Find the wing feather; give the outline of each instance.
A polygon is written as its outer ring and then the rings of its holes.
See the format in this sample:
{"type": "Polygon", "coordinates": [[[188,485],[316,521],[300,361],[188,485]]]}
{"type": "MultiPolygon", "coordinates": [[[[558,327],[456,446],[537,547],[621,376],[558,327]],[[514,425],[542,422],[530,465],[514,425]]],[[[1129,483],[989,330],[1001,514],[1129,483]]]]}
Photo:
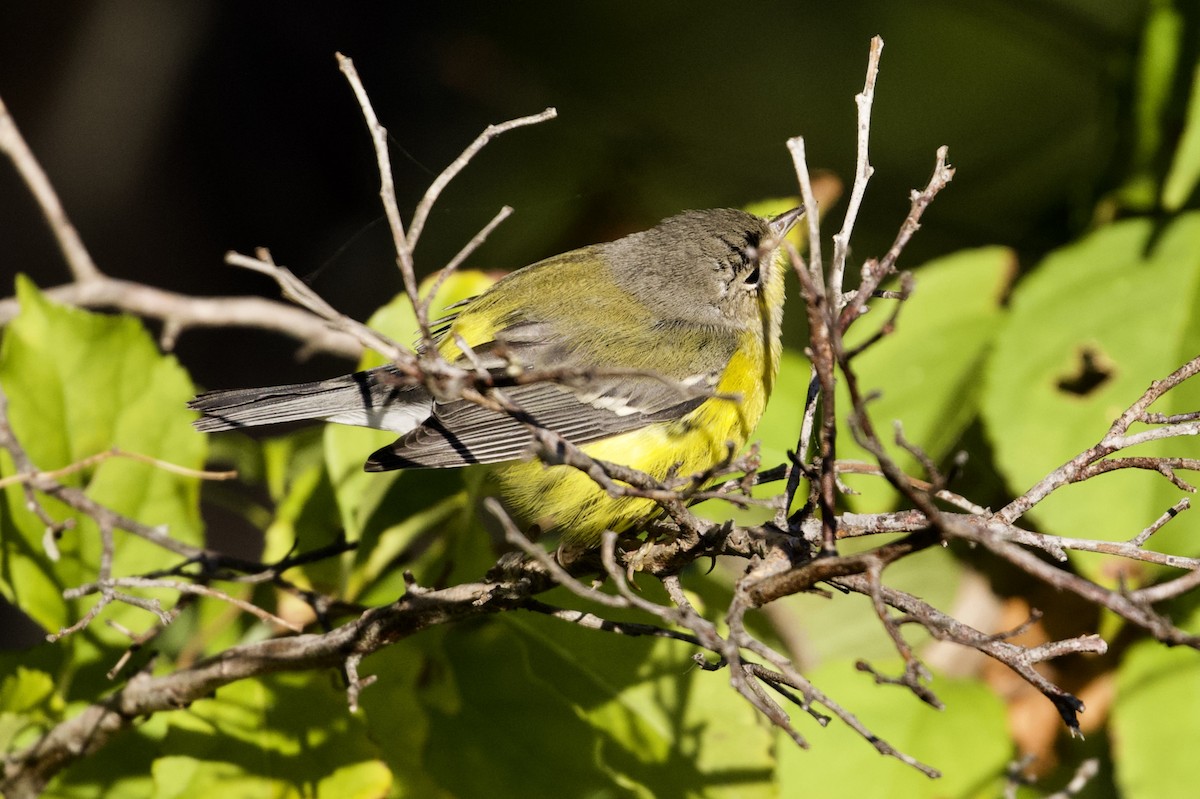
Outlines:
{"type": "MultiPolygon", "coordinates": [[[[575,444],[582,444],[637,429],[651,423],[678,419],[703,403],[720,374],[701,373],[674,380],[651,375],[605,376],[569,385],[553,382],[541,382],[497,390],[520,411],[514,415],[498,412],[465,400],[434,404],[433,414],[424,424],[374,454],[365,467],[371,471],[418,467],[439,468],[510,461],[528,456],[533,441],[530,425],[555,432],[575,444]]],[[[710,353],[710,359],[723,367],[737,342],[731,333],[719,353],[710,353]]],[[[515,361],[528,364],[529,347],[511,352],[515,361]]],[[[560,358],[555,367],[587,369],[560,358]]]]}

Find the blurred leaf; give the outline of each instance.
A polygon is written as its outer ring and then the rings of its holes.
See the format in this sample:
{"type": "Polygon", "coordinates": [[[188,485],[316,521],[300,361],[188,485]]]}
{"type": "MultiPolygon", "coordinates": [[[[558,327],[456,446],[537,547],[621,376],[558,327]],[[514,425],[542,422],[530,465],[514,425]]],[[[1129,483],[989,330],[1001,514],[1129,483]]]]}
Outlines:
{"type": "Polygon", "coordinates": [[[162,799],[221,796],[329,797],[333,799],[373,798],[388,794],[392,775],[367,737],[361,719],[347,712],[345,694],[325,672],[280,674],[237,682],[221,688],[214,699],[198,701],[188,709],[170,715],[170,729],[159,747],[163,755],[154,760],[155,797],[162,799]]]}
{"type": "MultiPolygon", "coordinates": [[[[1002,313],[1000,304],[1013,274],[1014,256],[1007,248],[995,247],[964,251],[923,265],[914,274],[916,288],[901,311],[896,329],[853,361],[862,394],[879,391],[881,396],[867,406],[876,432],[886,449],[907,473],[925,478],[914,458],[894,443],[893,420],[902,421],[905,438],[938,462],[948,455],[980,407],[983,358],[993,340],[1002,313]]],[[[847,476],[845,481],[865,493],[848,498],[857,511],[868,512],[891,509],[896,493],[880,478],[847,476]]],[[[858,345],[879,329],[892,310],[894,301],[874,300],[871,313],[857,321],[846,339],[849,347],[858,345]]],[[[838,424],[838,459],[875,460],[856,441],[846,425],[838,424]]],[[[839,423],[844,419],[851,402],[844,381],[839,380],[839,423]]]]}
{"type": "MultiPolygon", "coordinates": [[[[789,211],[801,205],[803,200],[798,196],[789,196],[784,197],[765,199],[745,205],[742,209],[747,212],[768,219],[789,211]]],[[[803,250],[804,244],[807,238],[807,227],[802,216],[793,227],[786,238],[799,250],[803,250]]]]}
{"type": "Polygon", "coordinates": [[[0,711],[25,712],[48,701],[54,693],[54,684],[49,675],[41,671],[19,666],[0,681],[0,711]]]}
{"type": "MultiPolygon", "coordinates": [[[[1197,740],[1200,730],[1200,661],[1195,651],[1182,647],[1168,649],[1156,641],[1146,640],[1134,645],[1122,660],[1117,672],[1117,687],[1111,723],[1113,733],[1117,783],[1126,799],[1171,799],[1195,796],[1194,763],[1190,758],[1164,757],[1164,753],[1179,751],[1180,742],[1197,740]]],[[[1194,633],[1200,625],[1200,616],[1193,612],[1191,620],[1180,625],[1194,633]]]]}
{"type": "Polygon", "coordinates": [[[62,709],[62,701],[57,692],[53,677],[47,672],[19,665],[0,681],[0,752],[9,752],[16,748],[32,744],[38,735],[57,720],[62,709]]]}
{"type": "MultiPolygon", "coordinates": [[[[353,599],[383,573],[389,562],[417,538],[443,525],[463,509],[462,478],[460,470],[422,470],[364,473],[362,464],[375,450],[396,440],[396,433],[342,425],[327,425],[324,431],[325,458],[341,518],[349,540],[360,542],[355,570],[350,579],[348,599],[353,599]]],[[[495,280],[494,275],[472,270],[452,272],[430,304],[429,319],[434,322],[447,314],[449,307],[485,291],[495,280]]],[[[403,345],[420,339],[416,316],[406,294],[399,294],[370,318],[368,325],[403,345]]],[[[383,364],[382,356],[368,350],[359,365],[362,370],[383,364]]],[[[420,295],[426,297],[437,278],[431,277],[422,282],[420,295]]],[[[446,534],[457,528],[443,527],[446,534]]]]}
{"type": "MultiPolygon", "coordinates": [[[[277,503],[274,517],[265,534],[263,557],[264,562],[273,562],[292,554],[311,551],[336,543],[343,535],[333,490],[323,463],[320,431],[312,429],[295,434],[263,441],[268,480],[277,503]]],[[[343,559],[327,558],[289,570],[289,579],[303,586],[337,593],[342,590],[345,577],[343,559]]]]}
{"type": "MultiPolygon", "coordinates": [[[[870,743],[837,719],[822,729],[808,715],[795,708],[788,708],[797,728],[813,747],[806,752],[779,735],[779,782],[782,795],[890,797],[994,797],[1000,794],[1002,771],[1013,755],[1002,702],[988,688],[974,681],[939,678],[930,686],[947,707],[942,713],[925,704],[901,687],[874,685],[870,676],[857,671],[851,661],[832,662],[809,675],[816,686],[852,713],[875,734],[900,751],[941,771],[943,776],[935,781],[893,758],[882,757],[870,743]]],[[[903,668],[902,663],[873,664],[898,674],[903,668]]]]}
{"type": "Polygon", "coordinates": [[[392,687],[392,667],[368,660],[381,679],[363,698],[377,740],[397,740],[387,755],[396,774],[409,775],[407,764],[417,764],[413,795],[496,796],[620,796],[773,797],[771,736],[744,701],[728,689],[728,675],[697,670],[689,659],[690,648],[674,642],[629,638],[590,631],[534,615],[509,615],[495,622],[459,625],[445,631],[437,647],[419,666],[413,651],[434,643],[434,635],[403,643],[407,656],[384,654],[390,664],[403,664],[392,687]],[[399,714],[382,691],[394,690],[399,714]],[[414,702],[411,681],[422,680],[414,702]],[[527,752],[538,752],[536,766],[529,761],[527,752]]]}
{"type": "MultiPolygon", "coordinates": [[[[0,361],[0,379],[9,397],[9,418],[15,434],[39,469],[58,469],[114,447],[193,469],[203,468],[206,440],[190,428],[195,414],[185,408],[195,389],[173,357],[162,355],[138,319],[97,314],[50,304],[27,279],[19,278],[16,289],[22,312],[6,329],[0,361]]],[[[92,596],[68,605],[53,590],[95,579],[99,564],[100,538],[95,523],[86,516],[58,542],[63,558],[52,565],[42,548],[43,525],[27,509],[22,489],[16,485],[6,488],[7,514],[0,518],[4,539],[0,584],[7,597],[47,629],[59,629],[96,601],[92,596]]],[[[150,525],[163,525],[175,539],[198,546],[203,540],[198,504],[198,481],[125,458],[109,458],[95,467],[62,477],[66,484],[84,487],[91,498],[120,513],[150,525]]],[[[139,574],[165,565],[177,558],[158,546],[117,530],[113,574],[139,574]]],[[[134,630],[144,628],[151,616],[127,605],[113,605],[104,614],[134,630]]],[[[43,505],[59,519],[74,514],[49,499],[43,505]]],[[[119,641],[117,632],[96,624],[90,634],[119,641]]],[[[12,463],[5,457],[2,468],[11,475],[12,463]]]]}
{"type": "MultiPolygon", "coordinates": [[[[139,799],[153,796],[154,787],[151,770],[158,744],[167,728],[167,714],[158,714],[141,721],[134,729],[117,736],[106,744],[101,754],[81,759],[57,775],[41,796],[45,799],[95,799],[100,796],[109,799],[139,799]]],[[[74,716],[85,708],[81,702],[69,708],[66,716],[74,716]]]]}
{"type": "Polygon", "coordinates": [[[1169,171],[1163,186],[1162,203],[1166,210],[1174,212],[1180,209],[1194,192],[1197,184],[1200,180],[1200,65],[1197,65],[1191,83],[1191,93],[1185,124],[1169,171]]]}
{"type": "MultiPolygon", "coordinates": [[[[1011,309],[987,367],[983,413],[998,465],[1013,493],[1021,493],[1049,472],[1100,440],[1115,418],[1141,395],[1152,380],[1160,379],[1200,352],[1200,319],[1197,314],[1200,285],[1200,214],[1186,214],[1159,231],[1149,219],[1116,223],[1048,256],[1014,292],[1011,309]]],[[[1120,472],[1061,489],[1032,510],[1039,524],[1058,535],[1117,540],[1130,539],[1178,500],[1179,491],[1155,473],[1120,472]]],[[[1155,535],[1154,548],[1179,554],[1200,554],[1196,522],[1184,515],[1155,535]]],[[[1191,380],[1160,400],[1151,410],[1166,413],[1200,409],[1200,383],[1191,380]]],[[[1187,437],[1131,449],[1128,454],[1198,456],[1196,441],[1187,437]]],[[[1071,556],[1093,578],[1105,577],[1103,557],[1071,556]]]]}
{"type": "Polygon", "coordinates": [[[1184,27],[1183,14],[1168,0],[1158,0],[1152,3],[1143,29],[1134,104],[1132,174],[1119,192],[1126,207],[1141,211],[1149,211],[1155,206],[1162,176],[1159,171],[1159,162],[1164,160],[1163,147],[1164,121],[1172,99],[1172,86],[1179,63],[1184,27]]]}

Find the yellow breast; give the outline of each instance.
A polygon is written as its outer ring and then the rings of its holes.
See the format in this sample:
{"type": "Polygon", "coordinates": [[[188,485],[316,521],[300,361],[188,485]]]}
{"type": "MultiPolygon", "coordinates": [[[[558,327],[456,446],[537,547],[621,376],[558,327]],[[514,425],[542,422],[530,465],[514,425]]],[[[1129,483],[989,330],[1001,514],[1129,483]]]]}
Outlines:
{"type": "MultiPolygon", "coordinates": [[[[727,456],[731,445],[735,452],[745,445],[761,417],[776,378],[781,352],[780,336],[784,290],[782,265],[777,261],[759,299],[760,318],[740,335],[739,345],[720,377],[713,396],[679,420],[655,423],[580,447],[593,458],[632,467],[662,480],[672,475],[687,476],[710,468],[727,456]]],[[[569,545],[596,546],[606,528],[620,532],[658,513],[658,505],[649,499],[612,497],[586,474],[570,466],[545,466],[537,460],[495,466],[491,478],[503,503],[521,526],[560,532],[569,545]]]]}
{"type": "MultiPolygon", "coordinates": [[[[718,393],[741,398],[712,397],[678,421],[649,424],[645,427],[585,445],[580,448],[593,458],[628,466],[664,480],[670,475],[685,476],[707,469],[725,458],[731,444],[735,452],[745,444],[762,414],[774,378],[778,357],[765,358],[761,338],[750,335],[744,345],[732,358],[717,386],[718,393]]],[[[595,546],[605,529],[623,530],[657,513],[654,501],[637,498],[612,498],[586,474],[570,466],[543,466],[538,460],[497,466],[493,474],[501,499],[521,525],[536,525],[542,531],[558,530],[569,544],[595,546]]]]}

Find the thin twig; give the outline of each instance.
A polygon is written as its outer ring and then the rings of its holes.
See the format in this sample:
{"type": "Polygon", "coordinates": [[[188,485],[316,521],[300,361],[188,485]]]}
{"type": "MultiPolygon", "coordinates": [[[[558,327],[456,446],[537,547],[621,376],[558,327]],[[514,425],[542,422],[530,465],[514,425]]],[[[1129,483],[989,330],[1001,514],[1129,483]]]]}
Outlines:
{"type": "Polygon", "coordinates": [[[0,149],[11,161],[32,193],[47,221],[72,274],[77,281],[84,282],[101,277],[100,272],[66,213],[57,194],[45,172],[25,141],[5,103],[0,98],[0,149]]]}
{"type": "Polygon", "coordinates": [[[270,277],[278,283],[284,296],[302,306],[334,327],[352,336],[365,348],[372,349],[394,363],[400,368],[415,371],[413,354],[379,332],[338,312],[288,269],[275,263],[268,250],[264,248],[257,248],[255,258],[230,251],[225,256],[226,263],[260,273],[270,277]]]}
{"type": "Polygon", "coordinates": [[[139,453],[126,451],[113,447],[57,469],[33,473],[18,473],[0,479],[0,488],[17,483],[26,483],[39,476],[54,480],[88,469],[110,458],[116,457],[128,459],[147,464],[164,471],[192,478],[217,481],[234,479],[238,476],[236,471],[210,471],[193,469],[139,453]]]}
{"type": "Polygon", "coordinates": [[[543,123],[557,117],[556,108],[549,107],[540,113],[510,120],[502,123],[489,125],[431,184],[414,211],[408,234],[408,245],[410,250],[415,249],[416,245],[432,207],[444,189],[470,161],[476,154],[494,138],[516,128],[543,123]]]}
{"type": "Polygon", "coordinates": [[[879,36],[874,36],[871,41],[866,77],[863,91],[854,97],[857,108],[857,151],[855,175],[842,228],[833,236],[834,250],[827,280],[827,295],[833,299],[834,314],[839,313],[844,302],[841,298],[845,268],[849,252],[849,243],[868,183],[875,170],[870,164],[868,153],[871,115],[883,41],[879,36]]]}
{"type": "MultiPolygon", "coordinates": [[[[95,278],[44,289],[43,294],[54,302],[84,308],[118,310],[163,322],[161,344],[165,350],[172,350],[182,332],[192,329],[217,328],[242,328],[263,330],[280,334],[300,343],[302,355],[325,353],[349,360],[358,360],[364,347],[351,336],[332,328],[324,321],[304,310],[282,302],[256,297],[203,297],[191,296],[101,274],[95,278]]],[[[15,297],[0,300],[0,325],[7,324],[19,314],[21,308],[15,297]]]]}
{"type": "MultiPolygon", "coordinates": [[[[412,256],[413,246],[406,234],[396,198],[387,140],[387,130],[380,123],[352,60],[340,53],[335,53],[339,68],[346,78],[357,99],[373,143],[380,180],[380,196],[391,233],[405,290],[414,310],[421,308],[412,256]]],[[[423,338],[429,338],[427,321],[422,329],[423,338]]]]}
{"type": "Polygon", "coordinates": [[[440,271],[422,301],[423,307],[418,315],[428,321],[430,305],[448,278],[487,238],[495,229],[501,223],[513,213],[512,207],[506,205],[494,216],[492,220],[471,239],[440,271]]]}
{"type": "MultiPolygon", "coordinates": [[[[801,190],[802,203],[806,211],[805,215],[808,227],[808,259],[807,270],[813,284],[820,287],[819,291],[823,291],[824,282],[823,278],[824,270],[821,252],[819,207],[813,190],[811,178],[807,163],[805,141],[803,137],[793,137],[786,142],[791,155],[801,190]]],[[[798,263],[798,256],[792,255],[793,263],[798,263]]]]}

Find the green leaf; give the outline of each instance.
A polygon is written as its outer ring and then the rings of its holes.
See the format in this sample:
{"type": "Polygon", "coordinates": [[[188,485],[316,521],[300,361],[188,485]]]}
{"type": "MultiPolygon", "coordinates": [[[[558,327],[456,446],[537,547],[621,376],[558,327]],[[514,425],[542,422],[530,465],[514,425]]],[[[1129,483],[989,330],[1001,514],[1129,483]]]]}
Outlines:
{"type": "MultiPolygon", "coordinates": [[[[809,675],[816,686],[856,716],[866,727],[895,748],[942,772],[941,778],[934,780],[893,758],[881,757],[872,744],[836,718],[823,728],[795,706],[787,708],[796,727],[812,746],[805,752],[780,735],[779,782],[782,796],[857,796],[877,798],[929,796],[962,798],[998,796],[1002,786],[1001,775],[1012,754],[1003,704],[986,686],[974,681],[938,677],[930,686],[947,707],[940,712],[920,701],[904,688],[874,685],[870,676],[856,670],[852,661],[832,662],[809,675]]],[[[889,664],[893,673],[903,670],[901,662],[889,664]]]]}
{"type": "Polygon", "coordinates": [[[748,705],[729,689],[727,673],[700,671],[690,660],[691,648],[676,642],[635,639],[587,630],[532,614],[506,615],[503,619],[448,628],[439,640],[422,634],[366,662],[380,677],[363,699],[375,738],[398,743],[384,750],[399,779],[412,778],[411,795],[494,796],[619,796],[774,797],[771,735],[748,705]],[[528,752],[538,752],[536,764],[530,763],[528,752]],[[419,679],[422,690],[414,692],[411,684],[419,679]]]}
{"type": "MultiPolygon", "coordinates": [[[[1164,753],[1178,752],[1181,742],[1195,741],[1200,734],[1200,661],[1195,651],[1182,647],[1168,649],[1156,641],[1143,641],[1132,647],[1123,659],[1117,673],[1117,686],[1111,722],[1117,783],[1126,799],[1173,799],[1194,796],[1193,766],[1178,758],[1164,757],[1164,753]]],[[[1200,617],[1193,613],[1190,623],[1181,625],[1195,633],[1200,617]]]]}
{"type": "Polygon", "coordinates": [[[1126,207],[1148,212],[1154,207],[1161,185],[1160,165],[1165,159],[1163,140],[1164,124],[1172,99],[1172,86],[1179,63],[1185,28],[1184,16],[1169,0],[1160,0],[1150,4],[1142,37],[1133,112],[1133,130],[1134,138],[1131,155],[1131,174],[1118,193],[1126,207]]]}
{"type": "MultiPolygon", "coordinates": [[[[1097,443],[1120,413],[1140,396],[1152,380],[1163,378],[1200,351],[1200,303],[1200,214],[1190,213],[1159,230],[1151,220],[1130,220],[1110,226],[1050,255],[1014,292],[1011,309],[987,368],[983,415],[998,465],[1013,493],[1020,493],[1066,461],[1097,443]]],[[[1124,471],[1060,489],[1032,510],[1039,524],[1059,535],[1115,540],[1130,539],[1178,500],[1180,492],[1156,473],[1124,471]]],[[[1155,549],[1182,554],[1200,554],[1199,521],[1185,514],[1156,534],[1155,549]]],[[[1169,414],[1200,408],[1200,382],[1190,381],[1160,400],[1151,410],[1169,414]]],[[[1200,448],[1193,437],[1139,447],[1126,454],[1199,456],[1200,448]]],[[[1104,578],[1106,559],[1098,556],[1071,556],[1092,578],[1104,578]]]]}
{"type": "MultiPolygon", "coordinates": [[[[322,457],[322,441],[319,429],[307,429],[291,435],[266,440],[263,444],[268,480],[277,503],[274,518],[265,533],[263,558],[265,562],[277,561],[290,554],[308,552],[336,543],[343,535],[334,495],[322,457]]],[[[340,594],[344,585],[346,569],[344,559],[326,558],[289,571],[289,579],[310,588],[340,594]]]]}
{"type": "MultiPolygon", "coordinates": [[[[17,279],[17,293],[22,312],[6,330],[0,360],[0,380],[9,396],[9,416],[14,432],[40,470],[59,469],[115,447],[197,470],[203,466],[206,440],[189,426],[195,414],[185,408],[195,388],[173,357],[162,355],[139,321],[129,317],[100,315],[52,304],[26,278],[17,279]]],[[[69,605],[51,591],[95,579],[99,567],[100,537],[94,521],[81,515],[59,543],[62,559],[52,564],[42,546],[43,524],[28,510],[20,485],[5,489],[7,511],[0,519],[4,539],[0,559],[0,583],[7,597],[49,630],[75,620],[96,599],[86,598],[69,605]]],[[[128,458],[109,458],[96,466],[62,477],[64,483],[84,488],[91,499],[147,525],[164,526],[175,539],[198,546],[203,540],[198,504],[198,481],[128,458]]],[[[136,574],[162,567],[177,557],[142,539],[117,530],[113,573],[117,576],[136,574]]],[[[144,611],[118,604],[105,611],[107,617],[138,631],[152,619],[144,611]]],[[[57,519],[74,516],[73,512],[48,499],[43,504],[57,519]]],[[[93,635],[118,638],[103,625],[93,625],[93,635]]],[[[9,475],[13,465],[6,457],[0,467],[9,475]]]]}
{"type": "MultiPolygon", "coordinates": [[[[448,534],[465,526],[449,522],[460,519],[466,503],[461,470],[419,470],[372,473],[363,472],[363,462],[377,449],[395,441],[396,433],[342,425],[327,425],[324,431],[325,462],[347,539],[360,542],[355,568],[349,577],[347,599],[354,599],[383,574],[392,559],[420,537],[442,530],[448,534]]],[[[451,312],[450,307],[486,290],[495,281],[495,275],[466,269],[449,275],[430,304],[429,317],[433,322],[451,312]]],[[[372,316],[367,325],[399,342],[416,342],[420,336],[415,314],[406,294],[399,294],[372,316]]],[[[382,364],[382,357],[368,350],[359,365],[362,370],[382,364]]],[[[423,282],[419,295],[426,297],[436,281],[433,277],[423,282]]],[[[444,551],[438,547],[424,552],[428,559],[434,559],[444,551]]],[[[422,570],[406,563],[422,578],[422,570]]]]}
{"type": "Polygon", "coordinates": [[[535,617],[520,616],[510,619],[523,635],[532,671],[544,682],[539,689],[561,697],[600,738],[595,753],[596,765],[616,782],[644,796],[691,795],[717,797],[766,797],[776,795],[771,782],[775,763],[769,734],[751,707],[729,687],[728,673],[700,671],[691,661],[692,647],[673,641],[628,641],[535,617]]]}
{"type": "MultiPolygon", "coordinates": [[[[63,702],[57,691],[52,675],[48,672],[18,664],[0,683],[0,752],[7,752],[32,744],[43,731],[57,721],[61,714],[63,702]]],[[[17,660],[13,655],[7,655],[3,661],[17,660]]],[[[4,667],[10,667],[11,663],[0,661],[4,667]]]]}
{"type": "Polygon", "coordinates": [[[393,778],[375,746],[367,738],[364,723],[347,711],[345,693],[327,673],[291,673],[240,681],[220,689],[215,698],[194,703],[188,710],[170,714],[170,728],[160,746],[163,756],[156,758],[152,768],[157,798],[179,799],[190,797],[232,796],[327,797],[334,799],[376,798],[387,794],[393,778]]]}
{"type": "Polygon", "coordinates": [[[1162,194],[1162,206],[1169,211],[1178,211],[1194,192],[1197,184],[1200,180],[1200,64],[1193,74],[1191,95],[1184,127],[1170,169],[1164,182],[1162,194]]]}
{"type": "MultiPolygon", "coordinates": [[[[867,406],[876,433],[894,459],[910,474],[922,476],[916,460],[894,443],[894,421],[901,421],[906,439],[924,450],[936,462],[947,456],[979,409],[983,357],[990,346],[1002,314],[1000,304],[1013,274],[1014,256],[1007,248],[991,247],[960,252],[926,264],[915,271],[915,290],[901,310],[897,328],[853,361],[861,393],[880,392],[879,398],[867,406]]],[[[847,476],[846,481],[864,494],[849,499],[856,509],[865,512],[891,509],[896,493],[880,478],[847,476]]],[[[875,300],[871,313],[856,322],[847,338],[847,346],[854,347],[878,330],[892,310],[891,302],[875,300]]],[[[875,461],[856,441],[847,426],[839,425],[838,458],[875,461]]],[[[839,382],[838,404],[840,424],[851,404],[843,380],[839,382]]]]}

